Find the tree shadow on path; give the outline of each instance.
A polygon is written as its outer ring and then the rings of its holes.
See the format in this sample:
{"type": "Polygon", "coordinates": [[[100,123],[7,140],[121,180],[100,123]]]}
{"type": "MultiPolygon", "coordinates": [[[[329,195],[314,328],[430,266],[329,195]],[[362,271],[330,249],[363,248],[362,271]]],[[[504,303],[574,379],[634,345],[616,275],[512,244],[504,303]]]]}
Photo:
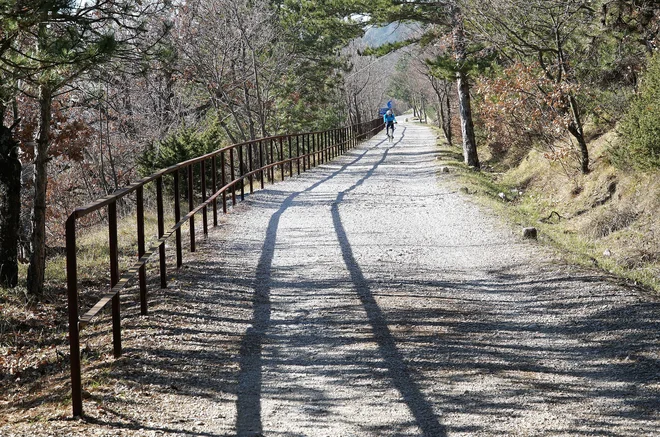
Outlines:
{"type": "MultiPolygon", "coordinates": [[[[270,218],[256,271],[253,307],[252,325],[247,331],[241,343],[240,354],[240,371],[238,384],[236,432],[241,437],[258,435],[263,433],[261,402],[263,363],[263,343],[270,324],[271,314],[272,265],[275,251],[280,220],[285,211],[293,205],[296,198],[305,193],[310,192],[319,186],[334,178],[365,157],[370,150],[384,143],[384,139],[363,152],[357,157],[328,176],[302,191],[291,194],[282,203],[280,207],[270,218]]],[[[396,347],[392,338],[388,333],[385,321],[368,290],[358,284],[364,281],[364,276],[355,277],[354,271],[357,266],[349,266],[352,279],[357,287],[368,314],[375,335],[379,338],[378,343],[384,358],[388,364],[395,384],[407,402],[423,429],[440,429],[439,424],[435,428],[422,425],[429,420],[424,418],[431,410],[430,405],[422,399],[420,391],[414,385],[401,357],[396,351],[396,347]],[[423,411],[419,410],[418,405],[424,405],[423,411]]],[[[401,139],[388,148],[379,162],[375,164],[361,180],[349,190],[363,183],[385,159],[390,149],[400,142],[405,136],[405,127],[401,139]]],[[[442,436],[436,432],[428,435],[442,436]]],[[[342,254],[345,251],[342,243],[342,254]]],[[[335,208],[333,204],[333,217],[335,208]]]]}
{"type": "MultiPolygon", "coordinates": [[[[447,435],[445,427],[441,425],[433,410],[431,403],[427,400],[413,378],[410,371],[397,347],[396,342],[388,326],[385,315],[377,303],[368,281],[365,277],[354,255],[345,229],[342,223],[339,208],[345,197],[365,182],[386,159],[390,151],[398,142],[385,150],[381,159],[368,171],[366,175],[349,188],[339,193],[331,209],[334,227],[340,246],[343,259],[357,293],[363,306],[382,357],[386,364],[389,376],[405,402],[425,436],[442,437],[447,435]]],[[[401,139],[405,137],[405,129],[401,139]]]]}

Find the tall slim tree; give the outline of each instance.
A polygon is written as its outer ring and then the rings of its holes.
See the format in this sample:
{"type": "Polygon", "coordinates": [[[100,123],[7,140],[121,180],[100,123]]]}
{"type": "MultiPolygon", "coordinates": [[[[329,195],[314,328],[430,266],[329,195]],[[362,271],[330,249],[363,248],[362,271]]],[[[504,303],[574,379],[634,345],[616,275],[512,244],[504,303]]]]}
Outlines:
{"type": "MultiPolygon", "coordinates": [[[[460,0],[441,0],[437,1],[423,0],[415,0],[397,1],[381,0],[372,4],[369,8],[370,13],[374,21],[381,23],[386,22],[409,21],[427,24],[427,34],[411,42],[424,42],[429,43],[449,33],[451,41],[446,55],[438,58],[442,65],[442,69],[451,71],[457,84],[457,93],[461,126],[463,153],[465,164],[475,168],[480,167],[474,130],[470,92],[470,72],[474,63],[468,51],[469,42],[466,34],[464,8],[470,5],[460,0]]],[[[398,48],[402,44],[395,44],[388,48],[398,48]]]]}
{"type": "Polygon", "coordinates": [[[53,100],[76,80],[97,66],[122,53],[128,53],[143,33],[144,23],[149,15],[162,7],[162,3],[152,2],[145,4],[137,0],[98,0],[82,3],[71,0],[50,2],[27,0],[6,13],[9,18],[31,17],[29,22],[25,20],[16,28],[20,35],[12,40],[7,49],[0,53],[0,64],[4,70],[9,72],[26,84],[22,91],[38,101],[38,126],[34,135],[34,162],[33,181],[34,193],[31,216],[32,229],[31,242],[31,254],[27,283],[28,293],[39,298],[43,292],[45,267],[46,221],[46,198],[48,179],[47,171],[52,134],[51,130],[53,100]]]}

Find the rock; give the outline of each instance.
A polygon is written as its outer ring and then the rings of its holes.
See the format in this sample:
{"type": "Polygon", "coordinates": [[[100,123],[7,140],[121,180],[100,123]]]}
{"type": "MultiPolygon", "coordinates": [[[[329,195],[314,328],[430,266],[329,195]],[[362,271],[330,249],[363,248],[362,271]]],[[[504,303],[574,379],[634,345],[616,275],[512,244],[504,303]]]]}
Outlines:
{"type": "Polygon", "coordinates": [[[611,249],[607,249],[603,252],[603,256],[608,257],[610,257],[612,254],[610,250],[611,249]]]}
{"type": "Polygon", "coordinates": [[[450,171],[448,167],[444,166],[440,168],[440,172],[443,173],[449,173],[450,171]]]}
{"type": "Polygon", "coordinates": [[[507,199],[506,195],[504,194],[506,193],[501,192],[497,195],[503,200],[506,201],[507,199]]]}
{"type": "Polygon", "coordinates": [[[537,238],[537,229],[534,227],[526,227],[528,228],[523,228],[523,238],[526,239],[532,239],[536,240],[537,238]]]}

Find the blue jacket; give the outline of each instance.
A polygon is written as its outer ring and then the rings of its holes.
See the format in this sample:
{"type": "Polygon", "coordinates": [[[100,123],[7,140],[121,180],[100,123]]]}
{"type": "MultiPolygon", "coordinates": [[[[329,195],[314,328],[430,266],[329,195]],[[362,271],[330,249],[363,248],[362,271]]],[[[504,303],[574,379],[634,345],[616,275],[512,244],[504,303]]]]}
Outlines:
{"type": "Polygon", "coordinates": [[[385,123],[392,122],[396,122],[396,120],[394,115],[393,113],[389,116],[386,114],[384,114],[383,119],[385,123]]]}

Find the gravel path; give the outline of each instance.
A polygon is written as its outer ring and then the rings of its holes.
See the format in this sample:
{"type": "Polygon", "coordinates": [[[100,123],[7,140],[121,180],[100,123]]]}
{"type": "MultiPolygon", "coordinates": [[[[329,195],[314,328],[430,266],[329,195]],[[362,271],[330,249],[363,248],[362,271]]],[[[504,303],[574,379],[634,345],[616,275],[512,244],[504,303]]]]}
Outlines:
{"type": "Polygon", "coordinates": [[[188,260],[169,291],[158,295],[150,317],[126,320],[126,354],[106,376],[116,388],[105,392],[93,391],[84,404],[89,416],[82,422],[56,421],[46,427],[51,435],[70,435],[311,436],[555,436],[578,435],[621,436],[660,436],[660,303],[655,298],[601,279],[599,274],[561,265],[550,251],[528,241],[459,192],[453,175],[438,172],[434,134],[423,126],[400,123],[394,143],[386,143],[382,134],[337,160],[284,183],[270,186],[240,204],[188,260]]]}

